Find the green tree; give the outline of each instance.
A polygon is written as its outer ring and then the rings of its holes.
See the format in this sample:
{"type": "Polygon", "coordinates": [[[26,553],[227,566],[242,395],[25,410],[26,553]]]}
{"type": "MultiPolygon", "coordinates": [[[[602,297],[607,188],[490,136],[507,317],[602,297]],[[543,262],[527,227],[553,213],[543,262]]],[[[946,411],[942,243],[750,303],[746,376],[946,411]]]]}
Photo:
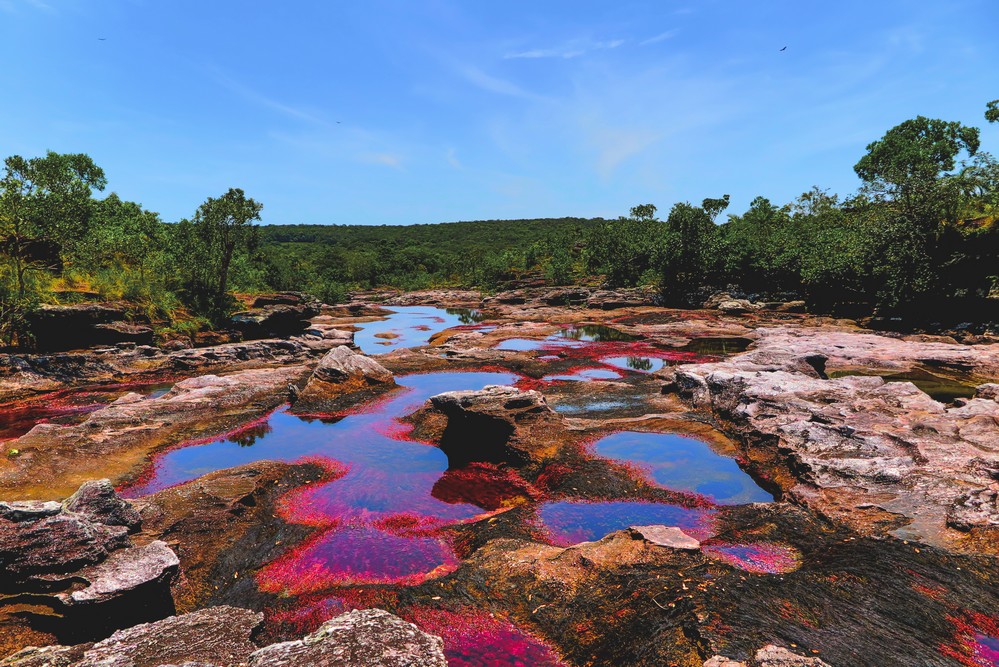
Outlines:
{"type": "Polygon", "coordinates": [[[986,120],[991,123],[995,122],[999,122],[999,99],[991,101],[987,105],[985,115],[986,120]]]}
{"type": "Polygon", "coordinates": [[[632,207],[630,217],[603,222],[591,231],[587,240],[585,262],[588,269],[594,273],[603,274],[608,284],[613,287],[633,286],[650,279],[664,240],[664,229],[662,224],[655,216],[657,208],[650,203],[632,207]]]}
{"type": "Polygon", "coordinates": [[[938,249],[944,222],[958,217],[965,201],[966,184],[959,173],[954,173],[959,155],[974,156],[979,147],[979,129],[961,124],[920,116],[890,129],[883,138],[870,144],[866,153],[853,169],[864,182],[863,193],[871,202],[864,216],[868,225],[876,225],[869,233],[872,255],[881,261],[873,270],[880,305],[894,308],[934,289],[941,266],[947,262],[938,249]]]}
{"type": "Polygon", "coordinates": [[[662,247],[659,264],[661,280],[660,286],[664,294],[683,301],[689,293],[706,284],[713,265],[717,234],[717,229],[713,220],[728,204],[727,194],[723,199],[704,200],[706,206],[697,207],[685,202],[674,204],[665,223],[665,241],[662,247]]]}
{"type": "Polygon", "coordinates": [[[12,264],[18,300],[26,298],[27,273],[59,267],[61,253],[86,236],[91,212],[92,190],[102,190],[107,182],[104,173],[86,154],[60,154],[49,151],[46,156],[27,159],[17,155],[6,158],[3,177],[0,181],[0,251],[12,264]]]}
{"type": "Polygon", "coordinates": [[[888,131],[883,138],[868,145],[867,152],[854,167],[856,173],[865,182],[865,190],[876,202],[888,204],[904,216],[907,222],[926,232],[933,232],[942,221],[955,211],[960,193],[950,173],[955,169],[958,156],[964,151],[972,157],[979,149],[979,129],[961,124],[920,116],[915,119],[906,121],[888,131]]]}
{"type": "Polygon", "coordinates": [[[114,192],[102,200],[94,203],[90,232],[81,243],[76,254],[92,268],[114,267],[121,270],[134,269],[138,271],[141,280],[145,280],[147,266],[163,241],[164,229],[158,214],[144,209],[137,203],[123,200],[114,192]]]}
{"type": "Polygon", "coordinates": [[[752,201],[748,210],[740,216],[730,215],[729,220],[720,230],[723,263],[729,279],[748,288],[770,291],[793,288],[799,284],[799,243],[800,233],[790,216],[788,207],[775,206],[768,198],[758,197],[752,201]]]}
{"type": "Polygon", "coordinates": [[[193,234],[197,240],[187,239],[189,243],[201,253],[202,257],[192,257],[187,260],[202,261],[207,269],[207,280],[211,306],[217,316],[223,315],[230,297],[228,293],[230,274],[235,254],[250,250],[257,242],[257,228],[252,221],[259,221],[263,205],[246,196],[242,189],[232,188],[220,197],[207,199],[198,209],[192,222],[193,234]]]}

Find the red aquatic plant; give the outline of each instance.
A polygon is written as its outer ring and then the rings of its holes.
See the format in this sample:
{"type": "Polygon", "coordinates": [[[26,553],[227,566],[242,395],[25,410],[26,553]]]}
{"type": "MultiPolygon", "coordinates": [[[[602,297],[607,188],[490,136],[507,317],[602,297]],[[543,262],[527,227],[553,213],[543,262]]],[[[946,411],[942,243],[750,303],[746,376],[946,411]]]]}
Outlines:
{"type": "Polygon", "coordinates": [[[771,543],[735,544],[717,542],[702,546],[702,551],[707,554],[740,569],[756,574],[779,574],[794,571],[800,566],[801,554],[791,546],[771,543]]]}
{"type": "Polygon", "coordinates": [[[472,504],[487,510],[494,510],[540,500],[544,494],[525,480],[514,470],[490,463],[475,462],[459,469],[446,471],[433,486],[432,495],[439,500],[453,504],[465,503],[472,504]]]}
{"type": "Polygon", "coordinates": [[[504,619],[479,609],[464,607],[454,611],[416,607],[403,612],[403,616],[429,633],[440,636],[444,641],[445,654],[450,667],[565,667],[566,663],[562,661],[554,649],[544,641],[504,619]]]}
{"type": "Polygon", "coordinates": [[[999,618],[987,615],[971,610],[965,610],[946,617],[955,628],[954,643],[950,645],[941,644],[938,649],[940,653],[955,660],[966,667],[999,667],[999,618]]]}

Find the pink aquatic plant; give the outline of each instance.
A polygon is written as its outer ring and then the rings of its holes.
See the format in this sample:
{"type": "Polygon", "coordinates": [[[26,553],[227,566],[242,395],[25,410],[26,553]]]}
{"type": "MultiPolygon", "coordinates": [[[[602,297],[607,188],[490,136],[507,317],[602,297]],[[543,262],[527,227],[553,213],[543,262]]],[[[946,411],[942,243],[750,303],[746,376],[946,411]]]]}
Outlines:
{"type": "Polygon", "coordinates": [[[449,667],[562,667],[566,665],[551,646],[506,620],[479,609],[466,607],[456,611],[422,608],[413,608],[403,614],[406,618],[428,632],[442,637],[449,667]]]}
{"type": "Polygon", "coordinates": [[[791,546],[770,543],[738,544],[715,543],[701,547],[704,553],[743,570],[756,574],[779,574],[794,571],[800,566],[801,554],[791,546]]]}

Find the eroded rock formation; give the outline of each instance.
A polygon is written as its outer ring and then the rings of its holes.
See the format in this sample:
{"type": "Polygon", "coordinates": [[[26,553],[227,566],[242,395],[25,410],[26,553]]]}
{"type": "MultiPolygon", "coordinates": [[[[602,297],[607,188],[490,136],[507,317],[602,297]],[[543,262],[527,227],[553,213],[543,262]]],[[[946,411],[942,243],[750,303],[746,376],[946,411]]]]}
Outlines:
{"type": "Polygon", "coordinates": [[[392,389],[396,386],[393,374],[372,358],[355,352],[346,346],[340,346],[327,353],[318,363],[301,392],[297,396],[294,403],[295,410],[299,412],[331,412],[348,403],[392,389]]]}
{"type": "Polygon", "coordinates": [[[999,409],[986,384],[978,397],[952,405],[941,404],[909,382],[886,382],[877,376],[848,376],[829,379],[828,370],[860,367],[898,369],[919,363],[958,368],[970,375],[994,375],[999,369],[999,346],[971,346],[907,341],[870,334],[780,328],[759,330],[755,350],[716,363],[680,366],[672,374],[675,388],[701,409],[709,410],[743,438],[747,457],[786,470],[780,481],[789,497],[865,532],[903,529],[902,535],[937,544],[948,543],[960,537],[948,534],[948,527],[966,531],[989,531],[999,525],[994,495],[999,486],[999,409]]]}
{"type": "Polygon", "coordinates": [[[253,641],[254,634],[263,621],[263,615],[245,609],[227,606],[218,606],[120,630],[100,642],[71,646],[29,647],[1,660],[0,667],[80,667],[197,665],[203,667],[297,667],[306,665],[348,667],[447,667],[441,639],[423,632],[410,623],[379,609],[350,612],[329,621],[303,639],[275,644],[259,649],[253,641]]]}

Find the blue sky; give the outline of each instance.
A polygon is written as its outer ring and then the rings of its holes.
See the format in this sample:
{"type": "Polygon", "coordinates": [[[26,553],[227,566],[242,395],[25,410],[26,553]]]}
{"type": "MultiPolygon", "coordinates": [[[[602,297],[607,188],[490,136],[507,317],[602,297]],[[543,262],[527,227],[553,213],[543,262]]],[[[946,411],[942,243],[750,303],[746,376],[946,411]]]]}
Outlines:
{"type": "Polygon", "coordinates": [[[0,153],[87,152],[107,171],[110,189],[173,220],[190,215],[204,198],[238,186],[263,203],[265,223],[400,224],[495,218],[622,215],[636,203],[654,202],[664,212],[674,202],[730,193],[737,213],[757,194],[784,203],[816,184],[844,194],[859,185],[851,169],[868,144],[896,123],[919,114],[983,126],[983,148],[999,154],[999,128],[982,119],[986,101],[999,97],[999,2],[995,0],[935,2],[691,1],[444,1],[285,2],[246,0],[0,0],[0,153]]]}

